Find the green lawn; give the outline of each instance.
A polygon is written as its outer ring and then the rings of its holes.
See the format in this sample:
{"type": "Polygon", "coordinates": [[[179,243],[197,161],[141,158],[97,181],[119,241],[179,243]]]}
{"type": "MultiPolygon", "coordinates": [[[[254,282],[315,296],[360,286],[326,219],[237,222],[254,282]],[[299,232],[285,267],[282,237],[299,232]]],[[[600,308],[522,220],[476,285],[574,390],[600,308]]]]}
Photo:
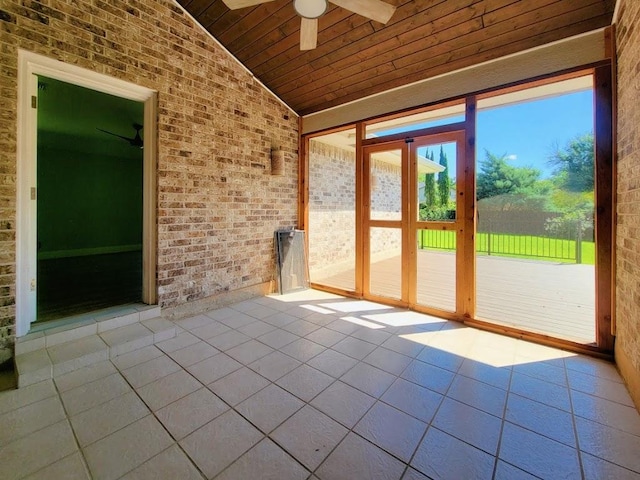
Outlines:
{"type": "MultiPolygon", "coordinates": [[[[528,235],[491,234],[490,240],[487,233],[478,233],[476,240],[476,251],[481,254],[521,258],[535,259],[558,262],[576,263],[576,241],[528,235]]],[[[419,247],[424,249],[447,250],[454,250],[456,242],[455,232],[451,231],[421,230],[418,237],[419,247]]],[[[595,242],[581,241],[582,253],[582,263],[594,265],[595,261],[595,242]]]]}

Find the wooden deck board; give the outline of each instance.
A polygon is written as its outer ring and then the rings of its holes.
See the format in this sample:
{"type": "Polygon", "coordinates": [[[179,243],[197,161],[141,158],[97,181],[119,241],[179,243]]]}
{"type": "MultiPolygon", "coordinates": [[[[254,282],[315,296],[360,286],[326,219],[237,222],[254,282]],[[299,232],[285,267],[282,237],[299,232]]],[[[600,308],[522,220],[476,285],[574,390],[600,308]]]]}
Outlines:
{"type": "MultiPolygon", "coordinates": [[[[595,342],[595,271],[593,265],[560,264],[544,261],[525,260],[491,256],[478,256],[476,280],[477,298],[477,318],[583,343],[595,342]]],[[[418,286],[417,297],[420,304],[452,310],[455,304],[455,256],[450,253],[427,251],[419,251],[418,256],[418,286]]],[[[372,264],[372,282],[375,286],[375,293],[396,299],[399,291],[400,273],[398,258],[391,258],[372,264]]],[[[354,269],[323,278],[311,278],[314,283],[352,291],[354,283],[354,269]]]]}

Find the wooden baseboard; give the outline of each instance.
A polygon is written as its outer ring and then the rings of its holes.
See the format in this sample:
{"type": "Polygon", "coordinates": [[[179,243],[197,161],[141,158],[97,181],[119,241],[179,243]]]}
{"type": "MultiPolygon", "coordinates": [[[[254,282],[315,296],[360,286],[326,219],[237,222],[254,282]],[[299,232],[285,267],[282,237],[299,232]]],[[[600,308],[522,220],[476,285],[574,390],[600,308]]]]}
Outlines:
{"type": "Polygon", "coordinates": [[[640,370],[635,368],[626,352],[616,344],[615,351],[615,360],[618,368],[624,380],[637,409],[640,413],[640,370]]]}

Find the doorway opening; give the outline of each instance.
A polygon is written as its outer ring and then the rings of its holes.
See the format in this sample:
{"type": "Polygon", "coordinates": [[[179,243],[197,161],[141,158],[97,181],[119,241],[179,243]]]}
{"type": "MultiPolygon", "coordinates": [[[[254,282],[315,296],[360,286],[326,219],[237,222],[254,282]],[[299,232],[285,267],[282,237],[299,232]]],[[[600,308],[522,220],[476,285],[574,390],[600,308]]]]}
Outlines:
{"type": "Polygon", "coordinates": [[[18,50],[18,77],[16,297],[16,337],[24,336],[34,327],[39,330],[91,317],[96,310],[135,302],[157,304],[156,269],[157,264],[156,171],[157,92],[141,86],[23,50],[18,50]]]}
{"type": "Polygon", "coordinates": [[[144,104],[42,76],[38,76],[37,135],[37,257],[36,323],[44,322],[142,300],[143,154],[143,141],[138,132],[143,129],[144,104]]]}

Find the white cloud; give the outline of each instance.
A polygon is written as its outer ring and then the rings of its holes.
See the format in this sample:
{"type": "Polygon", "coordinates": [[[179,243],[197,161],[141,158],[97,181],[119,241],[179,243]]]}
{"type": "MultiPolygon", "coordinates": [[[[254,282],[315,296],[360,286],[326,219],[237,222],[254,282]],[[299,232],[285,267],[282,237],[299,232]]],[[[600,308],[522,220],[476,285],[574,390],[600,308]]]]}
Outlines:
{"type": "Polygon", "coordinates": [[[508,160],[509,160],[513,161],[517,159],[517,155],[513,154],[506,156],[507,161],[508,160]]]}

